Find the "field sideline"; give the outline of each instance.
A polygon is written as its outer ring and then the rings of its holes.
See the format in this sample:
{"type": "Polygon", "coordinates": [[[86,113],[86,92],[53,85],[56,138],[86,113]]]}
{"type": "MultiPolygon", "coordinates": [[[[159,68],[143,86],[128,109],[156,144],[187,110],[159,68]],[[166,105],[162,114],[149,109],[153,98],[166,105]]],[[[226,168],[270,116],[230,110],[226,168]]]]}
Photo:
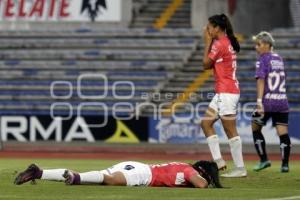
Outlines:
{"type": "MultiPolygon", "coordinates": [[[[277,200],[300,199],[300,179],[299,175],[300,169],[300,161],[291,161],[290,173],[285,174],[279,173],[280,161],[274,161],[271,168],[265,170],[259,173],[255,172],[251,170],[255,163],[254,161],[246,161],[249,174],[247,178],[226,179],[222,178],[221,180],[226,189],[196,189],[174,188],[120,187],[98,186],[66,186],[62,183],[37,181],[36,185],[27,184],[19,186],[12,185],[16,172],[25,169],[31,163],[36,163],[44,168],[68,168],[80,171],[84,171],[102,169],[112,165],[121,160],[110,160],[90,159],[86,160],[78,159],[8,159],[1,158],[0,161],[0,199],[6,200],[15,199],[29,200],[30,199],[48,200],[67,199],[109,199],[113,200],[118,199],[138,200],[143,199],[170,199],[175,200],[218,199],[222,200],[231,199],[247,199],[252,200],[256,199],[277,200]]],[[[148,163],[161,163],[166,162],[163,160],[139,160],[148,163]]],[[[194,162],[190,160],[181,160],[179,161],[194,162]]],[[[233,164],[229,162],[229,167],[233,164]]]]}

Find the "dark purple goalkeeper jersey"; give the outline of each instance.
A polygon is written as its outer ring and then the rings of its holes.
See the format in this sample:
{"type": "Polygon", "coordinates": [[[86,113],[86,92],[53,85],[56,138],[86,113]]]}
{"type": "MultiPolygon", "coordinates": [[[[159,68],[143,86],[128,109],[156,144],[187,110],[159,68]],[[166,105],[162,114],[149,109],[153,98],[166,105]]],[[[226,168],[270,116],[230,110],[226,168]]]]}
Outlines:
{"type": "Polygon", "coordinates": [[[278,54],[272,53],[265,53],[260,56],[256,64],[256,73],[255,77],[260,78],[265,80],[265,83],[263,99],[264,111],[267,112],[289,112],[288,103],[288,99],[287,99],[285,83],[286,78],[284,68],[284,64],[282,58],[278,54]]]}

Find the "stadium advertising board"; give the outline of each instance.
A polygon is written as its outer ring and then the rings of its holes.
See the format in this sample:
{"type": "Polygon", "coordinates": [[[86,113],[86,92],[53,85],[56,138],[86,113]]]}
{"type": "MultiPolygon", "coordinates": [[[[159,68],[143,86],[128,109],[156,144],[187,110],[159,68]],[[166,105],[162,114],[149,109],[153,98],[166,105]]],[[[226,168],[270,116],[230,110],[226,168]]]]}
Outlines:
{"type": "MultiPolygon", "coordinates": [[[[150,119],[149,130],[149,142],[154,143],[206,143],[206,140],[203,131],[200,127],[201,118],[197,118],[185,117],[183,116],[179,118],[167,118],[156,120],[154,119],[150,119]]],[[[242,139],[243,143],[247,143],[252,144],[253,142],[251,127],[251,118],[244,116],[240,116],[237,121],[237,129],[242,139]]],[[[289,120],[289,134],[291,138],[293,144],[300,144],[300,136],[298,135],[296,130],[300,130],[300,113],[290,113],[289,120]]],[[[263,131],[266,141],[271,144],[279,144],[279,139],[274,128],[272,126],[272,122],[270,119],[267,124],[263,129],[263,131]]],[[[218,135],[221,143],[228,143],[228,140],[220,121],[217,121],[214,126],[216,131],[218,135]]]]}
{"type": "Polygon", "coordinates": [[[58,117],[54,118],[50,116],[2,116],[0,119],[1,129],[0,127],[2,141],[17,141],[24,142],[47,141],[64,142],[79,141],[77,140],[90,142],[103,141],[110,143],[137,143],[141,141],[147,141],[148,137],[148,118],[140,118],[138,120],[118,120],[112,117],[108,117],[108,119],[104,126],[96,126],[104,121],[104,118],[100,116],[88,116],[72,117],[67,120],[58,117]]]}
{"type": "Polygon", "coordinates": [[[30,22],[39,21],[66,21],[64,22],[73,21],[88,21],[111,22],[116,22],[121,21],[121,0],[16,0],[0,0],[0,20],[7,21],[32,21],[30,22]]]}
{"type": "Polygon", "coordinates": [[[154,143],[197,143],[204,140],[205,139],[203,133],[202,135],[201,129],[198,123],[193,120],[187,119],[185,120],[181,120],[169,118],[165,118],[158,120],[150,119],[149,132],[149,142],[154,143]]]}

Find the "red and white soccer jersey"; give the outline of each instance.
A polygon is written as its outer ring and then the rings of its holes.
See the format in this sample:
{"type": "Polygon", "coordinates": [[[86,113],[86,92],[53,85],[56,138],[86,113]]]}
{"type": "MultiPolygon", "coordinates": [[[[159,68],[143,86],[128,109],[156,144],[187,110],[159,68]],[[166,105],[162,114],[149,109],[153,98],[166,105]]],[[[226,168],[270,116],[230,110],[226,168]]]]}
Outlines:
{"type": "Polygon", "coordinates": [[[174,162],[170,163],[157,165],[152,165],[150,166],[152,174],[152,180],[150,184],[150,186],[158,186],[177,187],[193,187],[191,183],[190,182],[191,177],[198,174],[198,172],[190,165],[185,163],[181,163],[174,162]]]}
{"type": "Polygon", "coordinates": [[[214,40],[212,44],[211,49],[208,56],[214,63],[213,62],[214,68],[213,66],[215,81],[216,81],[215,88],[215,92],[218,93],[226,93],[239,94],[240,92],[237,79],[236,78],[236,66],[237,68],[236,59],[236,54],[227,36],[223,36],[217,40],[214,40]]]}

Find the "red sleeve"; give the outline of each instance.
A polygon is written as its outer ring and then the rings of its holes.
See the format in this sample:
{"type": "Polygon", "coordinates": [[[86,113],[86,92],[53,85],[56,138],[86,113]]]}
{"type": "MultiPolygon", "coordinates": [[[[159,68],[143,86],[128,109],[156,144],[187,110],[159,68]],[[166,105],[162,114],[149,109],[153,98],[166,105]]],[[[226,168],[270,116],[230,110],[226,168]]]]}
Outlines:
{"type": "Polygon", "coordinates": [[[222,49],[222,46],[220,42],[218,41],[213,41],[210,51],[208,55],[208,56],[211,60],[215,61],[220,57],[220,53],[222,49]]]}
{"type": "Polygon", "coordinates": [[[197,175],[198,173],[195,169],[191,167],[188,167],[184,169],[184,176],[186,180],[190,181],[191,177],[197,175]]]}

